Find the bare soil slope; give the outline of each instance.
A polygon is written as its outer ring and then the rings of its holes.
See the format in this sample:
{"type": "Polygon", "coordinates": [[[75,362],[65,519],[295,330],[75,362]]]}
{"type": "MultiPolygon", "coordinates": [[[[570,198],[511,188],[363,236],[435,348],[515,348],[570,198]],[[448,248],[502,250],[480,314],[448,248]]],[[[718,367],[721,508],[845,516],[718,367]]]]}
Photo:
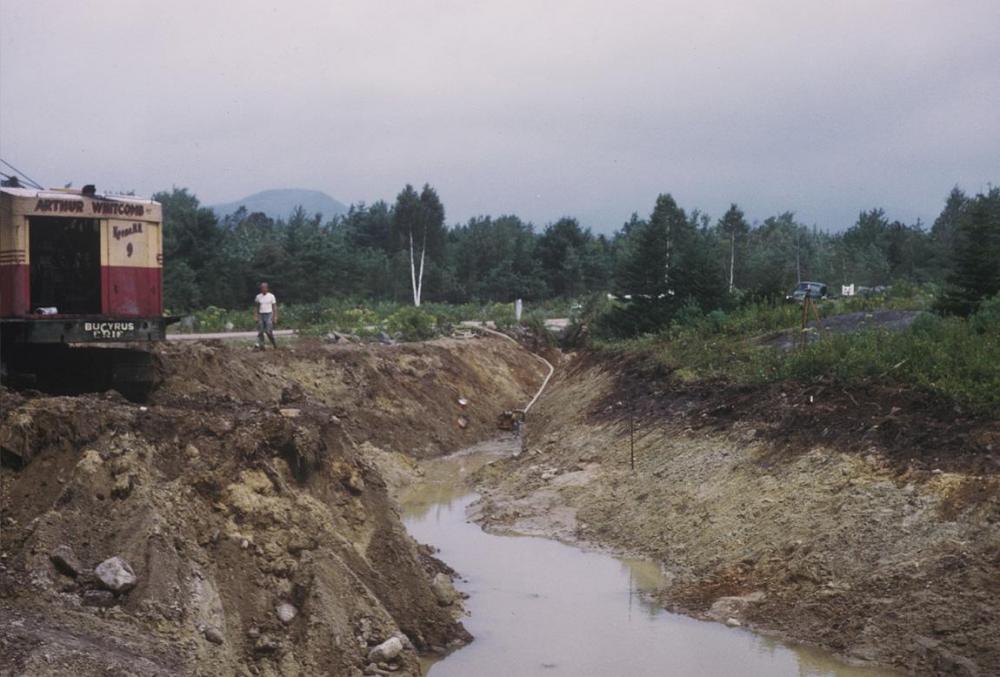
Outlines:
{"type": "Polygon", "coordinates": [[[562,367],[529,423],[527,453],[483,469],[480,517],[487,528],[556,536],[568,541],[643,555],[664,563],[673,582],[661,595],[665,606],[717,620],[745,624],[796,640],[816,644],[853,658],[893,665],[920,674],[1000,674],[1000,427],[996,422],[968,419],[917,394],[873,389],[851,394],[832,387],[739,389],[719,384],[702,388],[673,384],[668,375],[647,373],[627,363],[607,364],[585,357],[562,367]],[[635,423],[635,471],[630,468],[630,417],[635,423]]]}
{"type": "MultiPolygon", "coordinates": [[[[10,675],[130,675],[134,674],[357,675],[369,665],[369,650],[400,632],[419,650],[440,651],[451,642],[468,640],[454,609],[441,606],[430,585],[432,575],[446,569],[414,544],[403,528],[374,459],[382,452],[434,456],[467,446],[492,433],[497,412],[526,400],[542,376],[519,348],[496,338],[390,346],[332,346],[303,342],[278,352],[254,353],[240,347],[217,345],[163,346],[159,357],[165,382],[147,405],[132,404],[114,394],[58,398],[0,391],[0,450],[3,454],[0,565],[0,662],[10,675]],[[95,565],[117,555],[128,562],[137,578],[134,587],[113,594],[94,572],[95,565]]],[[[407,645],[397,658],[380,662],[404,674],[419,674],[416,652],[407,645]]]]}

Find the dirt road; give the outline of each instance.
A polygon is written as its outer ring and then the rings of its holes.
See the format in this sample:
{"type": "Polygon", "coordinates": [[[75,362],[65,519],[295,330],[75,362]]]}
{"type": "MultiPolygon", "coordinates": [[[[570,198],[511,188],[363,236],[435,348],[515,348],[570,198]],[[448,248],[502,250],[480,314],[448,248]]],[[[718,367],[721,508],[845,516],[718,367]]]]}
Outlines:
{"type": "MultiPolygon", "coordinates": [[[[253,331],[235,331],[233,332],[199,333],[168,333],[166,338],[170,341],[194,341],[217,340],[244,340],[257,338],[257,332],[253,331]]],[[[283,330],[274,330],[275,337],[282,337],[287,338],[295,335],[296,331],[289,329],[283,330]]]]}

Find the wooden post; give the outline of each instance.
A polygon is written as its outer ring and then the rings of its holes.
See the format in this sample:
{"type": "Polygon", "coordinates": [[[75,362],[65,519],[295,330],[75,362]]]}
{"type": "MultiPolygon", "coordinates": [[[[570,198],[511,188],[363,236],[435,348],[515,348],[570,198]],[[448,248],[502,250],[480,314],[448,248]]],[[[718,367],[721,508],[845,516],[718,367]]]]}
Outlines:
{"type": "Polygon", "coordinates": [[[807,306],[809,302],[808,293],[803,300],[802,306],[799,341],[800,347],[805,347],[807,342],[806,334],[807,316],[807,306]]]}
{"type": "Polygon", "coordinates": [[[633,473],[635,469],[634,439],[634,410],[630,404],[630,466],[633,473]]]}

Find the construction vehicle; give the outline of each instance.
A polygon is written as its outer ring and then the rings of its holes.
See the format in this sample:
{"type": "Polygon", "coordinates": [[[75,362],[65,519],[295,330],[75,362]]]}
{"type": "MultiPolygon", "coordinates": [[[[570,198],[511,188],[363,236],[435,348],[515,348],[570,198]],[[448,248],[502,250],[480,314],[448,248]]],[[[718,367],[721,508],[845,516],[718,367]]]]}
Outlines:
{"type": "Polygon", "coordinates": [[[165,339],[168,322],[163,311],[162,240],[162,211],[160,203],[132,196],[98,194],[90,184],[79,190],[47,190],[28,188],[9,180],[0,185],[0,381],[11,387],[29,387],[57,393],[71,393],[115,389],[131,399],[141,399],[152,386],[156,377],[149,345],[165,339]]]}

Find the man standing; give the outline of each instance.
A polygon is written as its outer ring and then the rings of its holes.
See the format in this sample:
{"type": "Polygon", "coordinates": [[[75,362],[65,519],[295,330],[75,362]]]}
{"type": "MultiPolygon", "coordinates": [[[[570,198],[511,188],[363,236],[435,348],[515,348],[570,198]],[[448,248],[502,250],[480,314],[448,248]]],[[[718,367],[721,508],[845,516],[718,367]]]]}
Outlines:
{"type": "Polygon", "coordinates": [[[277,348],[272,328],[277,321],[277,304],[275,296],[270,292],[267,282],[261,282],[260,287],[260,292],[255,298],[255,317],[258,329],[258,340],[257,347],[260,351],[265,349],[265,334],[268,338],[272,346],[277,348]]]}

